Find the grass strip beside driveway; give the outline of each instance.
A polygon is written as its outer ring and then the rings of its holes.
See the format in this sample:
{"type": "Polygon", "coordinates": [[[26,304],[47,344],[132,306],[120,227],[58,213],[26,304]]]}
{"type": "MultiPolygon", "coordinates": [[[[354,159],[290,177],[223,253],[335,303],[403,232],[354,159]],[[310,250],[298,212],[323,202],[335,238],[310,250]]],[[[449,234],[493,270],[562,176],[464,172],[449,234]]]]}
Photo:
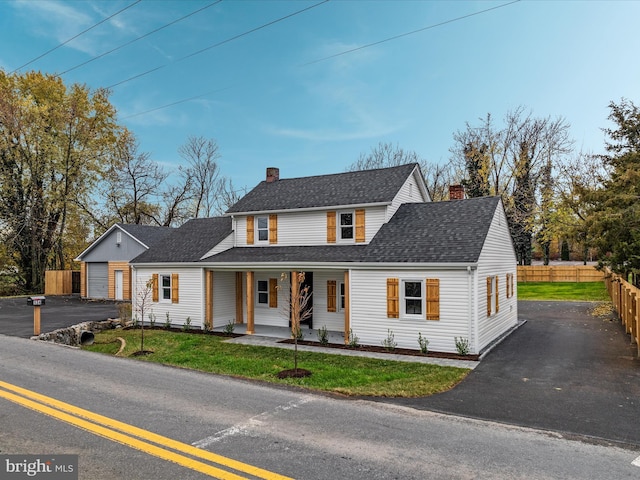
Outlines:
{"type": "MultiPolygon", "coordinates": [[[[278,379],[277,375],[280,371],[293,368],[294,355],[292,350],[225,343],[226,338],[220,336],[152,330],[144,330],[144,348],[154,353],[130,358],[207,372],[259,380],[279,384],[293,385],[310,389],[357,396],[412,397],[429,395],[451,389],[469,373],[468,369],[409,362],[403,362],[302,351],[298,351],[298,367],[309,370],[313,373],[310,377],[278,379]]],[[[140,329],[105,331],[96,335],[96,343],[83,349],[115,355],[120,343],[113,343],[116,337],[125,338],[127,345],[121,356],[129,356],[140,349],[140,329]]]]}
{"type": "Polygon", "coordinates": [[[518,283],[518,300],[550,300],[573,301],[611,301],[604,282],[527,282],[523,283],[518,283]]]}

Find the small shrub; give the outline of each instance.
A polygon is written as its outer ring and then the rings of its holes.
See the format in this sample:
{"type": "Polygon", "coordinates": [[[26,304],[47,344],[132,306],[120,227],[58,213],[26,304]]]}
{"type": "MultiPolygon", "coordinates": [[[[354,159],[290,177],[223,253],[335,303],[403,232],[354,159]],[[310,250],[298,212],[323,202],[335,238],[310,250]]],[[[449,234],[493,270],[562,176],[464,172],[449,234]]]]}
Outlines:
{"type": "Polygon", "coordinates": [[[359,343],[359,337],[354,333],[352,329],[350,329],[349,334],[348,346],[351,348],[357,348],[360,346],[359,343]]]}
{"type": "Polygon", "coordinates": [[[469,354],[470,348],[469,340],[467,338],[461,337],[454,337],[455,344],[457,352],[460,355],[465,356],[469,354]]]}
{"type": "Polygon", "coordinates": [[[293,336],[298,340],[304,340],[304,333],[300,327],[296,327],[298,328],[293,332],[292,331],[292,336],[293,336]]]}
{"type": "Polygon", "coordinates": [[[397,345],[397,343],[395,340],[394,334],[392,330],[388,329],[388,333],[386,338],[382,341],[382,346],[388,351],[394,351],[397,345]]]}
{"type": "Polygon", "coordinates": [[[130,320],[132,317],[132,305],[129,303],[119,303],[117,307],[118,311],[118,315],[121,320],[126,321],[130,320]]]}
{"type": "Polygon", "coordinates": [[[424,336],[423,338],[420,331],[419,333],[418,342],[419,344],[421,353],[426,354],[428,353],[428,347],[429,341],[424,336]]]}
{"type": "Polygon", "coordinates": [[[226,324],[224,328],[224,332],[225,334],[230,336],[233,335],[235,327],[235,324],[233,320],[229,320],[227,324],[226,324]]]}
{"type": "Polygon", "coordinates": [[[171,324],[170,315],[168,311],[166,313],[166,317],[164,325],[164,328],[168,330],[169,329],[171,328],[171,324]]]}
{"type": "Polygon", "coordinates": [[[185,331],[189,331],[191,328],[191,318],[189,315],[186,319],[184,324],[183,325],[183,330],[185,331]]]}
{"type": "Polygon", "coordinates": [[[320,344],[323,345],[327,345],[328,343],[328,337],[329,333],[327,327],[323,325],[317,332],[318,339],[320,344]]]}
{"type": "Polygon", "coordinates": [[[205,321],[203,325],[203,330],[206,332],[212,332],[213,330],[213,325],[207,321],[205,321]]]}
{"type": "Polygon", "coordinates": [[[132,322],[132,324],[133,328],[138,328],[139,324],[139,322],[137,314],[133,317],[132,322]]]}
{"type": "Polygon", "coordinates": [[[156,315],[153,313],[149,313],[149,324],[151,328],[153,328],[155,327],[156,319],[156,315]]]}

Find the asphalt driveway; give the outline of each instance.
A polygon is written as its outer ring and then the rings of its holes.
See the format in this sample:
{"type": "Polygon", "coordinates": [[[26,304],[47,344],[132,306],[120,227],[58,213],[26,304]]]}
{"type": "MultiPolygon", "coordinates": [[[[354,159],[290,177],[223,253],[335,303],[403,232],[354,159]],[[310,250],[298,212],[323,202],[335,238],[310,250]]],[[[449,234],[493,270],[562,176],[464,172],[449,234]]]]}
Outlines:
{"type": "MultiPolygon", "coordinates": [[[[88,321],[99,321],[118,317],[117,302],[107,300],[101,301],[92,301],[82,300],[77,296],[48,296],[45,305],[41,307],[41,329],[42,333],[88,321]]],[[[33,335],[33,311],[34,307],[27,304],[27,298],[0,298],[0,334],[28,338],[33,335]]]]}
{"type": "Polygon", "coordinates": [[[423,398],[386,401],[426,410],[432,410],[495,421],[615,441],[640,446],[640,363],[636,355],[636,346],[631,344],[619,321],[610,316],[606,318],[592,316],[589,311],[595,304],[587,302],[547,302],[519,301],[519,317],[527,322],[491,352],[463,382],[451,391],[423,398]]]}

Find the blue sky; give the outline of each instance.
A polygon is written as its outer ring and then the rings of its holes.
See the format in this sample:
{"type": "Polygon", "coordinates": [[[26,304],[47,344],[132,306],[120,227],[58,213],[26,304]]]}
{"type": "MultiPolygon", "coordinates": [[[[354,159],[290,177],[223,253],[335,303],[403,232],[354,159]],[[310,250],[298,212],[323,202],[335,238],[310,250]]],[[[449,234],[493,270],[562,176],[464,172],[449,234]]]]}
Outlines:
{"type": "MultiPolygon", "coordinates": [[[[232,178],[236,187],[252,187],[264,178],[266,166],[279,166],[283,178],[339,172],[380,142],[392,142],[437,164],[449,159],[453,133],[489,113],[500,120],[506,112],[522,105],[538,116],[565,117],[578,150],[602,153],[609,103],[625,97],[640,105],[640,38],[637,34],[640,2],[632,1],[463,1],[274,1],[224,0],[207,8],[214,0],[143,0],[18,71],[35,70],[59,74],[202,8],[198,13],[62,75],[66,83],[83,83],[93,88],[108,87],[155,68],[154,72],[112,87],[111,101],[118,110],[120,121],[136,134],[142,149],[163,165],[176,166],[181,162],[176,150],[192,135],[215,138],[220,148],[222,173],[232,178]],[[334,55],[420,29],[425,30],[342,55],[334,55]],[[306,11],[252,32],[249,31],[309,7],[306,11]]],[[[136,1],[0,0],[0,67],[9,73],[136,1]]]]}

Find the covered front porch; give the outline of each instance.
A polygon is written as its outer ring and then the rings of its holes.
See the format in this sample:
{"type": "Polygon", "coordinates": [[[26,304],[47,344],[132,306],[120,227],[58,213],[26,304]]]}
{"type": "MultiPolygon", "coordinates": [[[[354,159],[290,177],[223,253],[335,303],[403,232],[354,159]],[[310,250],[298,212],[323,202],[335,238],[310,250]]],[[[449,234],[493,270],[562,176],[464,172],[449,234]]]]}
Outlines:
{"type": "MultiPolygon", "coordinates": [[[[288,339],[292,338],[292,333],[290,327],[283,327],[263,325],[254,325],[254,333],[251,335],[280,339],[288,339]]],[[[319,329],[310,328],[301,324],[301,332],[303,336],[303,340],[315,341],[319,341],[318,333],[319,329]]],[[[329,343],[339,344],[344,343],[344,336],[343,332],[337,331],[328,331],[327,339],[329,343]]],[[[235,324],[234,334],[247,334],[246,330],[247,324],[235,324]]],[[[227,327],[217,327],[212,331],[217,332],[225,332],[227,327]]]]}
{"type": "Polygon", "coordinates": [[[233,271],[219,271],[212,269],[205,271],[205,323],[215,331],[226,331],[233,322],[235,333],[286,338],[291,338],[291,323],[292,313],[297,312],[305,339],[317,341],[318,330],[325,328],[329,333],[331,343],[348,343],[350,328],[350,304],[349,271],[342,269],[309,270],[304,273],[287,269],[282,274],[280,269],[233,271]],[[303,290],[308,299],[303,299],[303,290]]]}

